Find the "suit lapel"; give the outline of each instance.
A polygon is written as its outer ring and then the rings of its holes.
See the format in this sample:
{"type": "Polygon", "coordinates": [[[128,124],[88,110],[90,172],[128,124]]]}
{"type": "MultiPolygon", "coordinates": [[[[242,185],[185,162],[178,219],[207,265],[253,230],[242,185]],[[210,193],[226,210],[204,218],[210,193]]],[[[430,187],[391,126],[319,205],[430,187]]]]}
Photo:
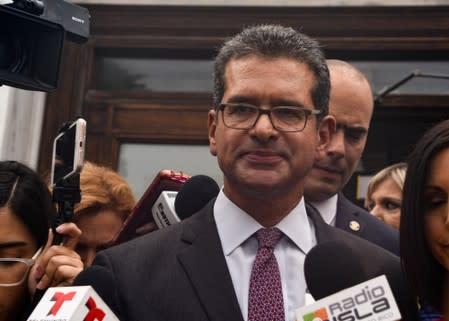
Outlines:
{"type": "Polygon", "coordinates": [[[232,320],[243,321],[242,315],[239,306],[223,252],[217,229],[213,217],[213,207],[214,201],[212,201],[192,218],[185,226],[181,240],[190,244],[178,254],[178,258],[210,321],[227,321],[232,320]]]}
{"type": "Polygon", "coordinates": [[[306,203],[306,211],[308,215],[312,221],[314,225],[316,238],[317,240],[317,244],[338,239],[338,237],[335,232],[335,228],[328,225],[323,219],[321,215],[315,207],[310,204],[306,203]]]}
{"type": "Polygon", "coordinates": [[[359,236],[363,235],[366,226],[366,222],[363,219],[359,214],[358,208],[351,203],[342,193],[339,193],[337,203],[336,227],[337,227],[351,233],[359,236]]]}

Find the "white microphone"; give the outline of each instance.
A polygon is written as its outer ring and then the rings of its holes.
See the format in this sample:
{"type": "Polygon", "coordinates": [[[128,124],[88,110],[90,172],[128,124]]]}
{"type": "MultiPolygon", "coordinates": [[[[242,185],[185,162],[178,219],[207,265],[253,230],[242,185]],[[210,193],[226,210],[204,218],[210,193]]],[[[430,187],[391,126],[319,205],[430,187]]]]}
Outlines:
{"type": "Polygon", "coordinates": [[[388,282],[386,276],[382,275],[343,290],[319,300],[312,304],[296,309],[296,321],[309,321],[362,320],[373,320],[392,321],[401,319],[401,315],[388,282]]]}
{"type": "Polygon", "coordinates": [[[158,198],[152,207],[151,211],[155,222],[159,229],[161,229],[174,224],[180,222],[181,220],[176,213],[174,204],[178,192],[174,191],[162,191],[158,198]]]}
{"type": "Polygon", "coordinates": [[[159,228],[163,228],[181,221],[191,216],[203,207],[212,199],[218,195],[220,189],[216,182],[210,177],[203,175],[197,175],[188,179],[179,191],[180,192],[168,191],[162,191],[152,208],[152,213],[154,220],[159,228]]]}
{"type": "Polygon", "coordinates": [[[52,287],[47,290],[27,320],[28,321],[59,321],[63,320],[68,321],[120,321],[116,316],[93,289],[91,286],[76,286],[72,287],[52,287]]]}

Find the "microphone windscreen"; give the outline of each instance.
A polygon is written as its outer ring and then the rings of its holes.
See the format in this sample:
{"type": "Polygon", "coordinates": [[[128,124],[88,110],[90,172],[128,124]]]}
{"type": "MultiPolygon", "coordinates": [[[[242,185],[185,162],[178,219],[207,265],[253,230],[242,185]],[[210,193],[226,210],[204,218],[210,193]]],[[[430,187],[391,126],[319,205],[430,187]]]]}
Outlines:
{"type": "Polygon", "coordinates": [[[109,307],[113,312],[117,313],[116,294],[115,292],[111,290],[114,283],[114,277],[110,270],[98,265],[92,265],[91,267],[87,268],[80,273],[78,275],[73,282],[73,286],[91,286],[98,294],[109,307]]]}
{"type": "Polygon", "coordinates": [[[304,270],[307,286],[309,291],[316,301],[320,299],[333,294],[339,291],[353,286],[368,280],[361,261],[357,259],[356,253],[344,243],[333,241],[321,243],[312,248],[306,256],[304,264],[304,270]]]}
{"type": "Polygon", "coordinates": [[[331,241],[320,243],[310,250],[305,259],[304,266],[305,277],[309,292],[317,300],[371,279],[385,274],[402,315],[402,320],[412,321],[418,319],[416,299],[411,292],[403,274],[399,258],[391,253],[363,239],[357,240],[355,238],[353,243],[338,241],[331,241]]]}
{"type": "Polygon", "coordinates": [[[178,216],[182,220],[191,216],[202,208],[212,199],[218,195],[219,191],[219,186],[211,177],[204,175],[195,175],[186,181],[177,195],[175,201],[175,210],[178,216]]]}

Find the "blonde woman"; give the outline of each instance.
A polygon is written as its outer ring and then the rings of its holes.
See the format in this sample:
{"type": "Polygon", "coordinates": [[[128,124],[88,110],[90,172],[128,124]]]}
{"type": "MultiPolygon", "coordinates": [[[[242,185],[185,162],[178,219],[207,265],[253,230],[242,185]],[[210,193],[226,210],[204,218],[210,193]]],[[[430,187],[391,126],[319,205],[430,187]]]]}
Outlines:
{"type": "Polygon", "coordinates": [[[407,167],[406,163],[398,163],[385,168],[372,177],[368,184],[367,193],[365,200],[365,206],[370,213],[380,219],[387,224],[399,230],[401,212],[402,194],[406,173],[407,167]]]}

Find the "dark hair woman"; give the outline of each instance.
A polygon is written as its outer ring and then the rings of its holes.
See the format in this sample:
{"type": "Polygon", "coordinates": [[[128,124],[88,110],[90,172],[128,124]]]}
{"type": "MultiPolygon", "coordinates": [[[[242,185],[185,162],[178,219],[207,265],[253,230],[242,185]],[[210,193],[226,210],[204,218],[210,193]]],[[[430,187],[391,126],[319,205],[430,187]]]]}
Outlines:
{"type": "Polygon", "coordinates": [[[55,213],[51,195],[46,185],[34,171],[19,162],[11,161],[0,161],[0,321],[22,320],[28,316],[33,296],[36,289],[45,289],[51,286],[69,285],[77,274],[82,270],[83,265],[79,257],[73,250],[80,233],[79,229],[72,223],[65,223],[56,230],[64,236],[64,242],[60,245],[51,246],[52,234],[49,230],[50,225],[55,213]]]}
{"type": "Polygon", "coordinates": [[[419,140],[409,158],[406,179],[404,185],[400,232],[401,257],[407,277],[416,295],[424,306],[421,320],[438,320],[438,314],[442,314],[445,308],[449,305],[445,296],[445,277],[449,270],[449,207],[448,203],[449,187],[449,120],[437,124],[425,133],[423,137],[419,140]],[[434,315],[432,318],[429,313],[434,315]]]}

